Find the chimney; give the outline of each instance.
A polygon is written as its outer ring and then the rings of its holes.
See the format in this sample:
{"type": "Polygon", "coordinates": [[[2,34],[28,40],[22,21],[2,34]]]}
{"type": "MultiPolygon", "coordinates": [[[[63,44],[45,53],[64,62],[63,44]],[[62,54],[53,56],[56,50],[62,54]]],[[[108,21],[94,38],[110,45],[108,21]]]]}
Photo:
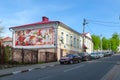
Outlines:
{"type": "Polygon", "coordinates": [[[42,17],[42,22],[46,22],[50,20],[45,16],[42,17]]]}

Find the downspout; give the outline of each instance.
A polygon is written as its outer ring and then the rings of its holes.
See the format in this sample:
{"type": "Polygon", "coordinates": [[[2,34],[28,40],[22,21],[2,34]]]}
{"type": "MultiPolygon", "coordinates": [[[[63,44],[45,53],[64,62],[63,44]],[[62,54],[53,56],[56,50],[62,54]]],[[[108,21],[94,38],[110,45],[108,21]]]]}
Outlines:
{"type": "Polygon", "coordinates": [[[55,50],[56,54],[57,62],[58,60],[58,28],[59,22],[55,22],[58,23],[56,25],[56,29],[55,27],[56,31],[55,37],[57,38],[55,38],[56,44],[55,42],[56,46],[56,52],[55,50]]]}

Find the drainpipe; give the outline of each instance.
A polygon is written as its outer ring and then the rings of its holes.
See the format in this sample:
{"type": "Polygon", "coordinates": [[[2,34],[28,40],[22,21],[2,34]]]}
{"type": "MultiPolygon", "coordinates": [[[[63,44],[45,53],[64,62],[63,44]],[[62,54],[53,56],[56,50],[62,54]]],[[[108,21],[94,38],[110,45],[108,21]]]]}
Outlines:
{"type": "Polygon", "coordinates": [[[58,62],[58,49],[57,51],[58,47],[58,27],[59,23],[57,22],[55,23],[57,23],[55,28],[56,32],[55,35],[56,39],[55,37],[56,44],[55,42],[56,48],[56,52],[55,50],[56,53],[56,57],[58,62]]]}

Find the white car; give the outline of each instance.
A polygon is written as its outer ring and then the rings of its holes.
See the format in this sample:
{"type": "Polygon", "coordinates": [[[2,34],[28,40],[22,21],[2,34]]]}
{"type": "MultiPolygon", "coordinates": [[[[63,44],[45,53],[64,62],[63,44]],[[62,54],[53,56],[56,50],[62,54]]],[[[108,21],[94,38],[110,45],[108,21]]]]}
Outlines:
{"type": "Polygon", "coordinates": [[[96,53],[98,54],[100,58],[104,57],[104,54],[101,52],[96,53]]]}
{"type": "Polygon", "coordinates": [[[96,53],[91,53],[90,55],[91,59],[95,59],[99,58],[99,55],[96,53]]]}

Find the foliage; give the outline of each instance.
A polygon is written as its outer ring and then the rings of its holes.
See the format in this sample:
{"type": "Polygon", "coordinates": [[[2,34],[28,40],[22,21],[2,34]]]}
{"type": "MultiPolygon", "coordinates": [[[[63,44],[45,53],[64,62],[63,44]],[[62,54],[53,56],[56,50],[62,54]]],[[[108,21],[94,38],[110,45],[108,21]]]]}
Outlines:
{"type": "Polygon", "coordinates": [[[94,50],[98,50],[100,47],[100,37],[96,35],[92,35],[92,38],[94,46],[94,50]]]}
{"type": "Polygon", "coordinates": [[[9,62],[11,58],[11,47],[7,46],[1,46],[0,44],[0,64],[5,64],[9,62]]]}
{"type": "Polygon", "coordinates": [[[104,36],[102,39],[102,49],[105,50],[109,50],[111,45],[110,44],[110,40],[105,38],[104,36]]]}
{"type": "Polygon", "coordinates": [[[4,50],[5,50],[4,53],[4,57],[5,55],[4,60],[6,64],[10,59],[10,47],[8,46],[6,46],[4,50]]]}
{"type": "MultiPolygon", "coordinates": [[[[105,50],[110,50],[111,49],[113,51],[117,51],[117,49],[120,43],[119,44],[120,40],[120,35],[118,33],[114,33],[110,39],[108,39],[105,37],[102,38],[102,49],[105,50]]],[[[94,46],[94,50],[98,50],[100,46],[100,36],[94,35],[92,35],[92,38],[94,46]]]]}
{"type": "Polygon", "coordinates": [[[118,33],[114,33],[112,36],[112,38],[110,40],[111,44],[111,48],[113,51],[117,51],[117,47],[119,46],[120,36],[118,33]]]}

